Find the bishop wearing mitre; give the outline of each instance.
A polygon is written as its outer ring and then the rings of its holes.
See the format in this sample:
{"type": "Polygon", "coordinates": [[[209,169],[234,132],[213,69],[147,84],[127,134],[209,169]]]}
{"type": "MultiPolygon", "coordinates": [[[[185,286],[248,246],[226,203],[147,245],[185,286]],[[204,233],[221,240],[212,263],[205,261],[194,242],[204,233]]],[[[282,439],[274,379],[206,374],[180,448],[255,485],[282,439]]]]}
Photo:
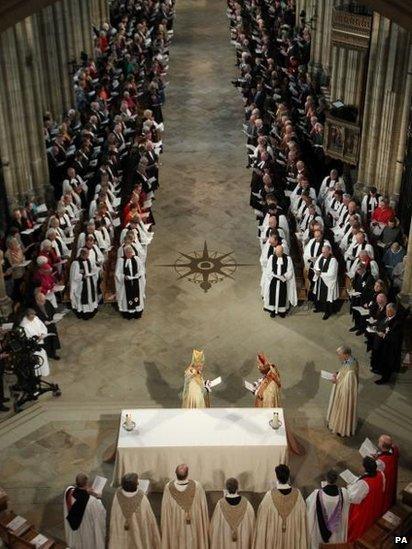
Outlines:
{"type": "Polygon", "coordinates": [[[263,376],[255,383],[255,407],[271,407],[275,408],[280,406],[280,394],[281,386],[280,375],[277,366],[269,362],[267,358],[262,352],[257,355],[257,366],[260,372],[263,376]]]}
{"type": "Polygon", "coordinates": [[[327,421],[329,429],[334,433],[343,436],[351,436],[355,434],[357,423],[357,411],[359,367],[356,359],[352,356],[350,347],[342,346],[337,349],[337,355],[341,362],[341,367],[332,380],[333,384],[327,415],[327,421]]]}
{"type": "Polygon", "coordinates": [[[276,487],[266,493],[258,509],[253,549],[308,549],[306,506],[300,491],[289,484],[290,471],[288,465],[280,464],[275,469],[277,481],[276,487]]]}
{"type": "MultiPolygon", "coordinates": [[[[255,388],[254,392],[255,396],[255,407],[266,408],[276,408],[281,406],[281,380],[279,370],[275,364],[271,364],[267,358],[263,353],[259,353],[257,357],[257,366],[263,377],[254,383],[255,388]]],[[[288,449],[296,455],[303,455],[305,451],[301,444],[298,442],[290,428],[285,424],[285,428],[288,446],[288,449]]]]}
{"type": "Polygon", "coordinates": [[[182,408],[201,408],[210,407],[209,390],[206,382],[203,377],[202,372],[204,368],[204,364],[205,360],[203,351],[194,349],[192,353],[192,359],[190,364],[185,371],[184,386],[182,396],[182,408]]]}
{"type": "Polygon", "coordinates": [[[138,475],[135,473],[129,473],[122,476],[121,485],[117,490],[114,497],[111,511],[110,524],[110,534],[109,549],[160,549],[161,545],[159,530],[155,517],[148,499],[144,492],[138,488],[138,475]]]}
{"type": "Polygon", "coordinates": [[[238,495],[238,490],[239,484],[237,479],[233,478],[228,478],[225,485],[224,496],[218,501],[214,511],[210,526],[210,545],[211,549],[248,549],[252,546],[255,522],[255,516],[254,511],[249,501],[245,497],[238,495]]]}
{"type": "Polygon", "coordinates": [[[163,495],[161,509],[161,517],[162,549],[208,549],[209,518],[205,493],[200,483],[189,478],[189,467],[185,464],[181,464],[175,469],[176,479],[166,484],[163,495]]]}

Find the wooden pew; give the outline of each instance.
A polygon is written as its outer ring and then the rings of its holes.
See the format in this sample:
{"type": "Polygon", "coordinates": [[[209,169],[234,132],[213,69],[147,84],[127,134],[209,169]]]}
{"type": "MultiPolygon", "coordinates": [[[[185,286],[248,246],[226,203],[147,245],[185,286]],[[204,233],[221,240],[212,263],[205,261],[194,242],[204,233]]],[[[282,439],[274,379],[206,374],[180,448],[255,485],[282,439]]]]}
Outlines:
{"type": "Polygon", "coordinates": [[[12,549],[32,549],[36,547],[36,544],[32,542],[40,533],[46,540],[40,547],[40,549],[64,549],[66,544],[55,540],[55,539],[38,531],[27,519],[17,530],[12,531],[6,526],[17,516],[12,510],[5,510],[0,513],[0,536],[6,546],[12,549]]]}
{"type": "Polygon", "coordinates": [[[394,540],[395,536],[407,535],[412,527],[412,512],[407,508],[401,505],[395,505],[382,517],[378,519],[372,527],[366,531],[362,537],[355,542],[355,547],[365,549],[386,549],[394,546],[394,540]],[[395,520],[387,520],[391,518],[395,518],[395,520]]]}

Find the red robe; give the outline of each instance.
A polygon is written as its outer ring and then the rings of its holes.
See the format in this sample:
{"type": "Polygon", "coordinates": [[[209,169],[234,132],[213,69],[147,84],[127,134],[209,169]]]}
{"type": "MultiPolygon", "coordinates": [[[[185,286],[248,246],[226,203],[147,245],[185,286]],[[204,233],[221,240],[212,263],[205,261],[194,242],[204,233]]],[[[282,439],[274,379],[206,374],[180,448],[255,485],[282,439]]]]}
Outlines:
{"type": "Polygon", "coordinates": [[[397,447],[393,445],[392,452],[387,452],[380,454],[377,458],[385,464],[384,474],[385,476],[385,487],[383,509],[383,515],[388,510],[396,503],[397,487],[398,462],[399,458],[399,451],[397,447]]]}
{"type": "Polygon", "coordinates": [[[384,486],[385,478],[382,472],[378,471],[375,476],[365,476],[361,479],[368,484],[369,491],[366,497],[358,504],[351,504],[349,512],[348,542],[354,542],[364,534],[382,514],[384,495],[384,486]]]}
{"type": "Polygon", "coordinates": [[[372,221],[374,221],[387,225],[389,220],[394,218],[395,217],[395,213],[393,209],[389,207],[385,208],[378,206],[374,211],[372,215],[372,221]]]}

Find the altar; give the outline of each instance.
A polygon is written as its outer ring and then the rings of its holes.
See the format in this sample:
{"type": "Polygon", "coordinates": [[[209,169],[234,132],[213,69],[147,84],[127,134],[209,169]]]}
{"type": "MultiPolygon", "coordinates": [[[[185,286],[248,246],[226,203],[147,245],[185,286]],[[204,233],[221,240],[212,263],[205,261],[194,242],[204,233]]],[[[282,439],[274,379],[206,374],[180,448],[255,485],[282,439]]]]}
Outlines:
{"type": "Polygon", "coordinates": [[[120,420],[113,483],[117,486],[125,473],[136,472],[142,478],[150,479],[152,490],[162,490],[166,482],[173,478],[176,466],[181,463],[189,465],[190,477],[201,482],[206,490],[223,490],[225,478],[236,477],[240,481],[240,490],[262,492],[269,489],[273,484],[275,465],[287,462],[287,445],[283,408],[216,408],[194,409],[147,409],[122,410],[120,420]],[[126,431],[122,426],[128,413],[136,425],[134,431],[126,431]],[[281,425],[276,431],[269,424],[274,411],[278,412],[281,425]]]}

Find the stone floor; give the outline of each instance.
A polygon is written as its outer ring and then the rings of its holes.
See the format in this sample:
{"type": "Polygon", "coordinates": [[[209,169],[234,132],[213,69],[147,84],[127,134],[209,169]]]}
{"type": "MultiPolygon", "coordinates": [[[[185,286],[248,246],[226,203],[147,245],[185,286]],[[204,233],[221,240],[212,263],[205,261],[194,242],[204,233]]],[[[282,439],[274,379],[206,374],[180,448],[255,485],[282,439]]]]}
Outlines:
{"type": "MultiPolygon", "coordinates": [[[[0,483],[10,495],[12,507],[52,534],[63,537],[62,491],[80,469],[111,476],[113,467],[102,463],[103,450],[115,439],[119,410],[123,407],[178,407],[183,374],[193,347],[205,349],[208,377],[223,376],[224,383],[213,396],[213,406],[251,406],[252,400],[242,387],[243,378],[255,379],[255,353],[263,351],[280,366],[284,388],[283,397],[290,424],[307,449],[305,458],[292,458],[293,478],[306,493],[320,481],[322,471],[331,466],[359,468],[358,446],[366,435],[373,439],[382,432],[392,433],[402,450],[400,486],[411,480],[411,373],[399,375],[393,386],[375,386],[361,339],[348,332],[350,321],[346,308],[325,323],[304,306],[285,319],[273,320],[263,313],[258,290],[260,276],[255,221],[248,205],[250,173],[246,169],[241,100],[229,80],[236,74],[233,48],[230,44],[224,0],[177,0],[177,14],[170,66],[170,84],[167,90],[165,152],[162,157],[161,182],[154,210],[157,223],[155,237],[149,251],[147,304],[143,318],[138,322],[124,320],[109,306],[105,306],[91,322],[83,323],[70,314],[59,325],[63,346],[60,363],[53,362],[51,379],[59,383],[64,394],[57,401],[45,396],[39,405],[0,425],[1,468],[0,483]],[[333,436],[327,431],[324,419],[331,385],[319,378],[320,369],[336,370],[335,348],[343,343],[351,345],[361,365],[360,422],[357,435],[348,441],[333,436]],[[229,253],[222,276],[209,276],[210,289],[197,273],[186,277],[182,263],[191,262],[180,253],[200,257],[206,240],[210,256],[229,253]]],[[[109,506],[111,492],[108,488],[104,499],[109,506]]]]}

